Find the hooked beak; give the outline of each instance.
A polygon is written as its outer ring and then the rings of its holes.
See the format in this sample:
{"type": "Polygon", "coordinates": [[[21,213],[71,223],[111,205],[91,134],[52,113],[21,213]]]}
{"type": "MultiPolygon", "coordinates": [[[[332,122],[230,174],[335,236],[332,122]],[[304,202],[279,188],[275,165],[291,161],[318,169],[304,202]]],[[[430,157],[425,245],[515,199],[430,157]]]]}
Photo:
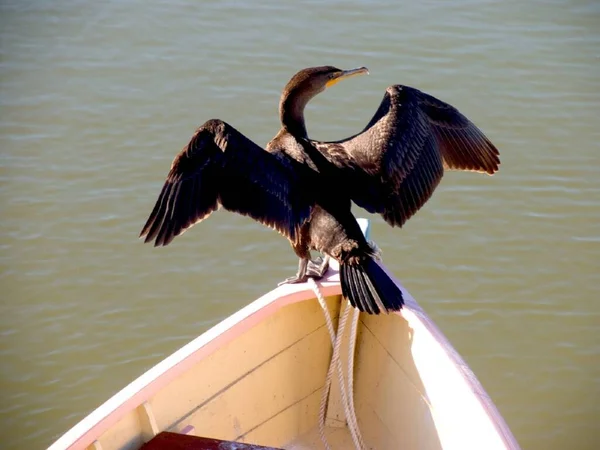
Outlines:
{"type": "Polygon", "coordinates": [[[344,79],[359,75],[365,74],[369,74],[368,68],[364,67],[354,68],[356,69],[345,70],[341,71],[336,74],[335,77],[330,80],[326,83],[326,87],[329,87],[335,84],[344,79]]]}

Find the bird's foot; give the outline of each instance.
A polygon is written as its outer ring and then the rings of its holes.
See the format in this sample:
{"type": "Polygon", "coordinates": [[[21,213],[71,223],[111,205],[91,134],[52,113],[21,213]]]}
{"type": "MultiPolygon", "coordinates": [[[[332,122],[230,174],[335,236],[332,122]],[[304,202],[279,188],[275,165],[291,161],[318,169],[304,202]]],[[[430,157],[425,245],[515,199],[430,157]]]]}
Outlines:
{"type": "Polygon", "coordinates": [[[306,273],[304,276],[300,276],[297,274],[295,275],[287,278],[281,282],[278,283],[278,287],[287,284],[294,284],[299,283],[306,282],[308,278],[308,276],[306,273]]]}
{"type": "Polygon", "coordinates": [[[308,261],[306,273],[309,277],[317,279],[321,279],[327,271],[329,267],[329,256],[325,256],[324,258],[320,257],[314,260],[308,261]]]}
{"type": "Polygon", "coordinates": [[[286,279],[278,284],[280,286],[286,284],[292,284],[304,282],[308,279],[307,272],[307,268],[309,259],[300,258],[299,262],[298,271],[295,275],[286,279]]]}
{"type": "Polygon", "coordinates": [[[382,251],[380,247],[373,241],[371,240],[367,240],[368,245],[370,246],[374,253],[374,257],[378,260],[382,261],[382,251]]]}
{"type": "Polygon", "coordinates": [[[329,257],[325,255],[325,259],[320,257],[313,260],[305,259],[301,259],[299,263],[298,272],[293,276],[286,279],[277,285],[279,286],[286,284],[292,284],[306,282],[308,278],[321,279],[329,267],[329,257]]]}

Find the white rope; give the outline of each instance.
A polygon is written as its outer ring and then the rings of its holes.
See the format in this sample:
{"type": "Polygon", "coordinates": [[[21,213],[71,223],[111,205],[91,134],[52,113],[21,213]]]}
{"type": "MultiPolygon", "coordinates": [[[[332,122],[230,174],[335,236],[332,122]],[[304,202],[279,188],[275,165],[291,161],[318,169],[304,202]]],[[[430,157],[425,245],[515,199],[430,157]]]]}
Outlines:
{"type": "MultiPolygon", "coordinates": [[[[354,387],[353,383],[354,379],[354,359],[357,336],[359,314],[359,310],[355,308],[351,308],[352,310],[351,326],[350,331],[348,347],[348,364],[347,368],[348,372],[347,374],[348,380],[348,391],[352,397],[349,403],[351,410],[351,416],[353,419],[355,428],[356,428],[361,447],[359,448],[364,448],[366,447],[359,430],[358,426],[353,398],[354,387]]],[[[349,310],[350,306],[346,300],[346,308],[349,310]]]]}
{"type": "Polygon", "coordinates": [[[332,319],[324,297],[314,279],[309,278],[308,282],[315,293],[320,304],[324,312],[326,323],[332,344],[333,351],[325,383],[320,406],[319,415],[319,433],[326,450],[331,450],[325,435],[325,416],[327,404],[334,368],[337,372],[345,415],[352,438],[356,449],[361,450],[365,448],[364,442],[359,430],[354,407],[353,394],[353,373],[354,355],[358,317],[358,310],[351,308],[346,300],[343,315],[340,309],[340,313],[337,336],[334,330],[332,319]],[[352,319],[351,330],[349,338],[348,371],[348,387],[345,386],[343,371],[340,358],[340,351],[344,333],[345,325],[349,315],[350,309],[354,310],[352,319]]]}

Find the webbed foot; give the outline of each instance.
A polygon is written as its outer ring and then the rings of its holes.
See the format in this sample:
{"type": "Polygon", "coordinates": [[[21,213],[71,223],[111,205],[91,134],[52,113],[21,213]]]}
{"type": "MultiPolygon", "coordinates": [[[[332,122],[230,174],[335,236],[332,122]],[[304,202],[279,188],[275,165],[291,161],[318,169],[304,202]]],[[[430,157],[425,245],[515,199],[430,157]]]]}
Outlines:
{"type": "Polygon", "coordinates": [[[291,284],[304,282],[308,279],[307,272],[307,268],[309,260],[307,259],[301,258],[299,261],[298,271],[295,275],[286,279],[277,285],[280,286],[286,284],[291,284]]]}
{"type": "Polygon", "coordinates": [[[279,286],[286,284],[292,284],[306,282],[308,278],[308,271],[304,276],[300,276],[297,274],[291,277],[286,278],[286,279],[278,283],[278,287],[279,286]]]}
{"type": "Polygon", "coordinates": [[[324,258],[320,257],[314,260],[308,261],[306,273],[308,277],[311,277],[317,279],[321,279],[329,268],[329,256],[325,256],[324,258]]]}

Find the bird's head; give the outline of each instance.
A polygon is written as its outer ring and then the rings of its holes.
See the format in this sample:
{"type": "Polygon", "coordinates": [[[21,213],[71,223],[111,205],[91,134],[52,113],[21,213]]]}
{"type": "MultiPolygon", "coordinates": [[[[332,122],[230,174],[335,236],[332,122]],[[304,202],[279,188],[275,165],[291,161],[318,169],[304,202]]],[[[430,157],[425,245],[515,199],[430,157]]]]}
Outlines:
{"type": "Polygon", "coordinates": [[[302,92],[306,97],[311,98],[331,86],[344,79],[354,76],[370,73],[366,67],[361,67],[353,69],[345,70],[340,69],[333,66],[319,66],[304,69],[296,73],[287,84],[283,93],[302,92]]]}
{"type": "Polygon", "coordinates": [[[303,115],[306,104],[316,95],[333,85],[342,80],[356,75],[369,74],[367,67],[361,67],[348,70],[344,70],[331,66],[318,66],[304,69],[296,73],[285,86],[280,99],[279,110],[281,123],[289,131],[301,136],[306,136],[306,131],[303,115]]]}

